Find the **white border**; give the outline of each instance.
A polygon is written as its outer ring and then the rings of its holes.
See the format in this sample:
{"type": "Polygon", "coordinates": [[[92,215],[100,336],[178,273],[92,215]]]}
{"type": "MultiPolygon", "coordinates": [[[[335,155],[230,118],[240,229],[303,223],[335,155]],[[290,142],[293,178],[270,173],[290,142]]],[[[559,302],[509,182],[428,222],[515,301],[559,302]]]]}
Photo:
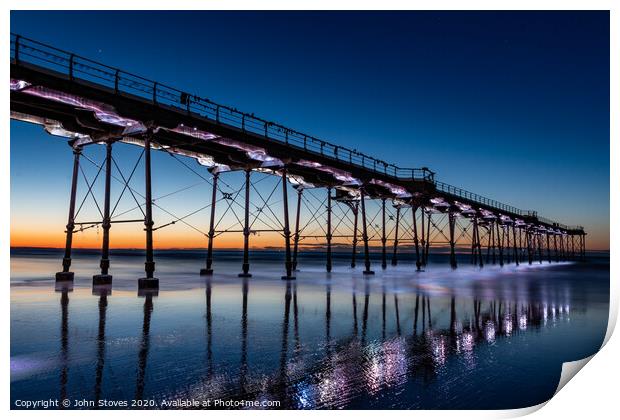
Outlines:
{"type": "MultiPolygon", "coordinates": [[[[204,9],[221,10],[252,9],[273,10],[277,9],[302,10],[485,10],[610,10],[611,29],[610,50],[617,53],[611,55],[610,83],[611,93],[611,139],[620,139],[617,123],[620,119],[618,104],[618,77],[620,73],[618,47],[619,7],[617,1],[537,0],[506,1],[472,0],[466,2],[457,0],[432,2],[383,0],[379,2],[366,0],[348,1],[320,0],[298,0],[293,3],[280,0],[251,1],[247,0],[210,1],[200,3],[196,0],[176,0],[172,2],[155,1],[119,0],[96,1],[58,0],[45,4],[39,0],[8,0],[2,2],[4,12],[0,16],[2,54],[6,58],[9,54],[10,10],[38,10],[43,8],[51,10],[168,10],[173,5],[175,10],[191,10],[204,9]]],[[[620,354],[620,344],[617,337],[610,339],[615,326],[618,310],[618,266],[611,260],[611,304],[610,317],[604,350],[596,355],[576,380],[572,381],[547,404],[520,410],[474,411],[390,411],[389,416],[400,417],[423,416],[427,418],[498,418],[522,416],[545,406],[533,416],[540,418],[582,418],[586,416],[597,418],[609,418],[609,413],[617,412],[617,383],[619,365],[616,354],[620,354]]],[[[10,208],[7,198],[10,194],[9,111],[8,89],[4,89],[2,105],[4,118],[0,119],[3,149],[0,155],[0,189],[1,205],[0,242],[3,248],[3,256],[0,260],[0,268],[7,288],[2,296],[3,302],[2,319],[4,338],[0,356],[3,380],[0,386],[5,410],[10,408],[10,368],[8,363],[10,352],[9,328],[10,302],[9,284],[10,272],[9,232],[10,208]]],[[[620,175],[616,166],[610,165],[610,184],[611,214],[618,214],[619,207],[620,175]]],[[[125,412],[122,416],[132,416],[202,418],[211,414],[200,412],[125,412]]],[[[254,418],[286,418],[292,413],[284,412],[254,412],[232,411],[215,415],[236,418],[250,415],[254,418]]],[[[612,217],[610,228],[610,250],[615,250],[618,236],[618,222],[612,217]]],[[[379,414],[374,411],[356,411],[348,410],[338,416],[370,418],[379,414]]],[[[49,412],[44,413],[45,417],[62,418],[84,415],[77,412],[49,412]]],[[[10,415],[16,418],[32,418],[41,416],[40,412],[11,411],[10,415]]],[[[327,417],[333,414],[328,411],[295,412],[295,416],[327,417]]],[[[611,141],[610,150],[610,162],[618,162],[618,146],[611,141]]],[[[107,417],[111,412],[91,412],[86,415],[96,418],[107,417]]],[[[3,80],[9,79],[9,67],[7,62],[2,68],[3,80]]]]}

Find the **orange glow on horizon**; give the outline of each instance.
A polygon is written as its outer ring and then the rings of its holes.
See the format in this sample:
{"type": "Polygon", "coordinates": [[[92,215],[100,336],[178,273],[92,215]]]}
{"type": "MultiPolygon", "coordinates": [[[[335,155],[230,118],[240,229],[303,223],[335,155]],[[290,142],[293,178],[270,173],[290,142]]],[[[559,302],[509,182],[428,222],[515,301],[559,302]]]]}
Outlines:
{"type": "MultiPolygon", "coordinates": [[[[35,228],[28,228],[19,226],[20,228],[11,227],[11,236],[10,247],[64,248],[66,238],[64,232],[56,230],[52,231],[45,231],[35,228]]],[[[171,231],[167,233],[154,233],[154,249],[174,249],[207,248],[207,237],[201,237],[200,233],[187,234],[177,231],[171,231]]],[[[116,230],[112,229],[110,233],[110,249],[137,249],[144,248],[145,244],[144,235],[140,231],[116,230]]],[[[101,247],[102,239],[102,234],[93,230],[88,232],[74,232],[72,247],[76,249],[96,249],[101,247]]],[[[285,246],[282,237],[277,233],[268,232],[250,236],[250,247],[255,248],[279,248],[285,246]]],[[[214,245],[216,249],[239,249],[243,247],[243,236],[239,233],[231,233],[218,236],[214,239],[214,245]]]]}
{"type": "MultiPolygon", "coordinates": [[[[65,248],[65,233],[60,229],[44,230],[38,227],[11,226],[10,247],[65,248]]],[[[207,238],[197,232],[189,230],[183,231],[176,230],[164,231],[154,233],[154,249],[194,249],[207,247],[207,238]]],[[[112,229],[110,233],[110,249],[142,249],[145,245],[142,227],[134,227],[130,229],[112,229]]],[[[283,249],[284,241],[281,235],[275,232],[262,232],[262,233],[250,236],[250,247],[256,249],[264,249],[268,248],[283,249]]],[[[75,232],[73,238],[73,249],[96,249],[101,247],[102,234],[93,229],[85,232],[75,232]]],[[[214,242],[214,249],[241,249],[243,245],[243,236],[239,233],[228,233],[215,237],[214,242]]],[[[602,241],[590,241],[586,238],[587,251],[607,251],[602,241]]],[[[318,240],[307,240],[299,245],[304,248],[324,245],[324,241],[318,240]]],[[[467,246],[468,244],[461,241],[458,246],[467,246]]],[[[371,241],[371,247],[377,246],[376,241],[371,241]]],[[[332,244],[337,247],[337,243],[332,244]]]]}

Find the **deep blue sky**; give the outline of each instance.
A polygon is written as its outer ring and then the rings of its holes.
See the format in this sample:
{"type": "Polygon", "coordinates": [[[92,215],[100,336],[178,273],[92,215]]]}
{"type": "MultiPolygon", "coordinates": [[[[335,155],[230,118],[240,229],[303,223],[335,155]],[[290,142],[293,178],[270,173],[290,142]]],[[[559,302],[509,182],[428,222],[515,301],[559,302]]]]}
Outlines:
{"type": "MultiPolygon", "coordinates": [[[[165,12],[11,12],[11,31],[218,101],[346,146],[350,146],[401,166],[427,166],[436,171],[438,179],[525,209],[536,209],[541,214],[569,224],[583,224],[590,233],[590,245],[607,249],[609,240],[609,16],[608,12],[294,12],[165,12]]],[[[15,122],[11,123],[12,211],[25,211],[35,203],[22,191],[34,186],[37,178],[23,169],[29,165],[35,166],[67,189],[65,171],[58,171],[58,162],[71,159],[67,150],[40,130],[15,122]],[[38,146],[46,148],[46,159],[27,153],[38,146]]],[[[66,193],[57,197],[57,207],[65,212],[66,193]]]]}

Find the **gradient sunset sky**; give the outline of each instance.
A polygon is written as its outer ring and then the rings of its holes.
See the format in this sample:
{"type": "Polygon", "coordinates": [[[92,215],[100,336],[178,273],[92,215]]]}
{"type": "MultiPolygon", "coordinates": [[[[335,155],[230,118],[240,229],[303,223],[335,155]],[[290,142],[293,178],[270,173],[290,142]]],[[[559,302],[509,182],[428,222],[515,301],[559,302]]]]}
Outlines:
{"type": "MultiPolygon", "coordinates": [[[[404,167],[428,166],[437,173],[437,179],[570,225],[584,225],[589,249],[609,250],[609,13],[605,12],[159,12],[53,12],[12,11],[11,31],[234,107],[404,167]]],[[[11,121],[11,246],[63,246],[73,156],[63,140],[46,134],[40,127],[11,121]]],[[[154,153],[154,196],[200,180],[161,153],[154,153]]],[[[205,238],[183,225],[156,232],[156,247],[205,247],[205,238]]],[[[182,215],[209,201],[210,188],[202,184],[166,204],[182,215]]],[[[141,225],[113,227],[111,247],[142,247],[144,240],[141,225]]],[[[130,169],[139,152],[132,146],[120,146],[114,151],[125,171],[130,169]]],[[[94,229],[75,238],[77,247],[100,247],[100,238],[94,229]]],[[[282,240],[265,234],[251,243],[256,246],[277,245],[282,240]]],[[[239,246],[241,235],[220,240],[219,246],[239,246]]],[[[91,150],[88,155],[100,163],[103,150],[91,150]]],[[[206,231],[209,217],[206,212],[198,219],[206,231]]],[[[273,186],[268,179],[260,187],[267,195],[273,186]]],[[[156,226],[171,218],[156,214],[156,226]]],[[[87,209],[83,216],[97,217],[96,210],[87,209]]],[[[124,201],[119,208],[131,207],[131,201],[124,201]]],[[[229,173],[231,185],[239,179],[229,173]]]]}

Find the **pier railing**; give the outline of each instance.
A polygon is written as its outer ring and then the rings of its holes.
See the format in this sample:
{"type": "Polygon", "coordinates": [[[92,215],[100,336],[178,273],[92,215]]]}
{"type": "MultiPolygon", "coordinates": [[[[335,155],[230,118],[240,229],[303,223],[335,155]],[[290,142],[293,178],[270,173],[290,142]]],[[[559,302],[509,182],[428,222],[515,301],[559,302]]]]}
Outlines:
{"type": "Polygon", "coordinates": [[[559,223],[547,218],[539,216],[536,211],[528,210],[522,210],[513,206],[508,205],[451,185],[438,181],[434,181],[437,191],[443,192],[458,197],[477,203],[481,204],[487,207],[496,209],[504,212],[523,217],[533,218],[539,222],[546,225],[556,227],[559,229],[567,231],[582,231],[584,230],[583,226],[572,226],[559,223]]]}
{"type": "Polygon", "coordinates": [[[537,213],[534,211],[523,210],[488,198],[471,192],[439,181],[435,181],[435,186],[438,191],[446,193],[493,208],[504,212],[518,215],[524,217],[536,217],[537,213]]]}
{"type": "Polygon", "coordinates": [[[562,230],[571,231],[583,231],[584,227],[583,226],[571,225],[565,225],[543,217],[538,217],[539,221],[548,225],[551,225],[558,228],[562,230]]]}
{"type": "Polygon", "coordinates": [[[63,74],[70,80],[80,80],[96,84],[112,90],[117,94],[129,94],[148,101],[156,105],[167,106],[189,114],[195,114],[219,124],[236,128],[244,132],[264,137],[265,139],[293,146],[326,157],[340,161],[377,173],[405,180],[434,181],[434,172],[426,168],[402,168],[351,149],[331,143],[241,111],[229,106],[219,104],[212,101],[124,71],[56,48],[12,33],[11,38],[11,59],[13,63],[25,62],[63,74]]]}

